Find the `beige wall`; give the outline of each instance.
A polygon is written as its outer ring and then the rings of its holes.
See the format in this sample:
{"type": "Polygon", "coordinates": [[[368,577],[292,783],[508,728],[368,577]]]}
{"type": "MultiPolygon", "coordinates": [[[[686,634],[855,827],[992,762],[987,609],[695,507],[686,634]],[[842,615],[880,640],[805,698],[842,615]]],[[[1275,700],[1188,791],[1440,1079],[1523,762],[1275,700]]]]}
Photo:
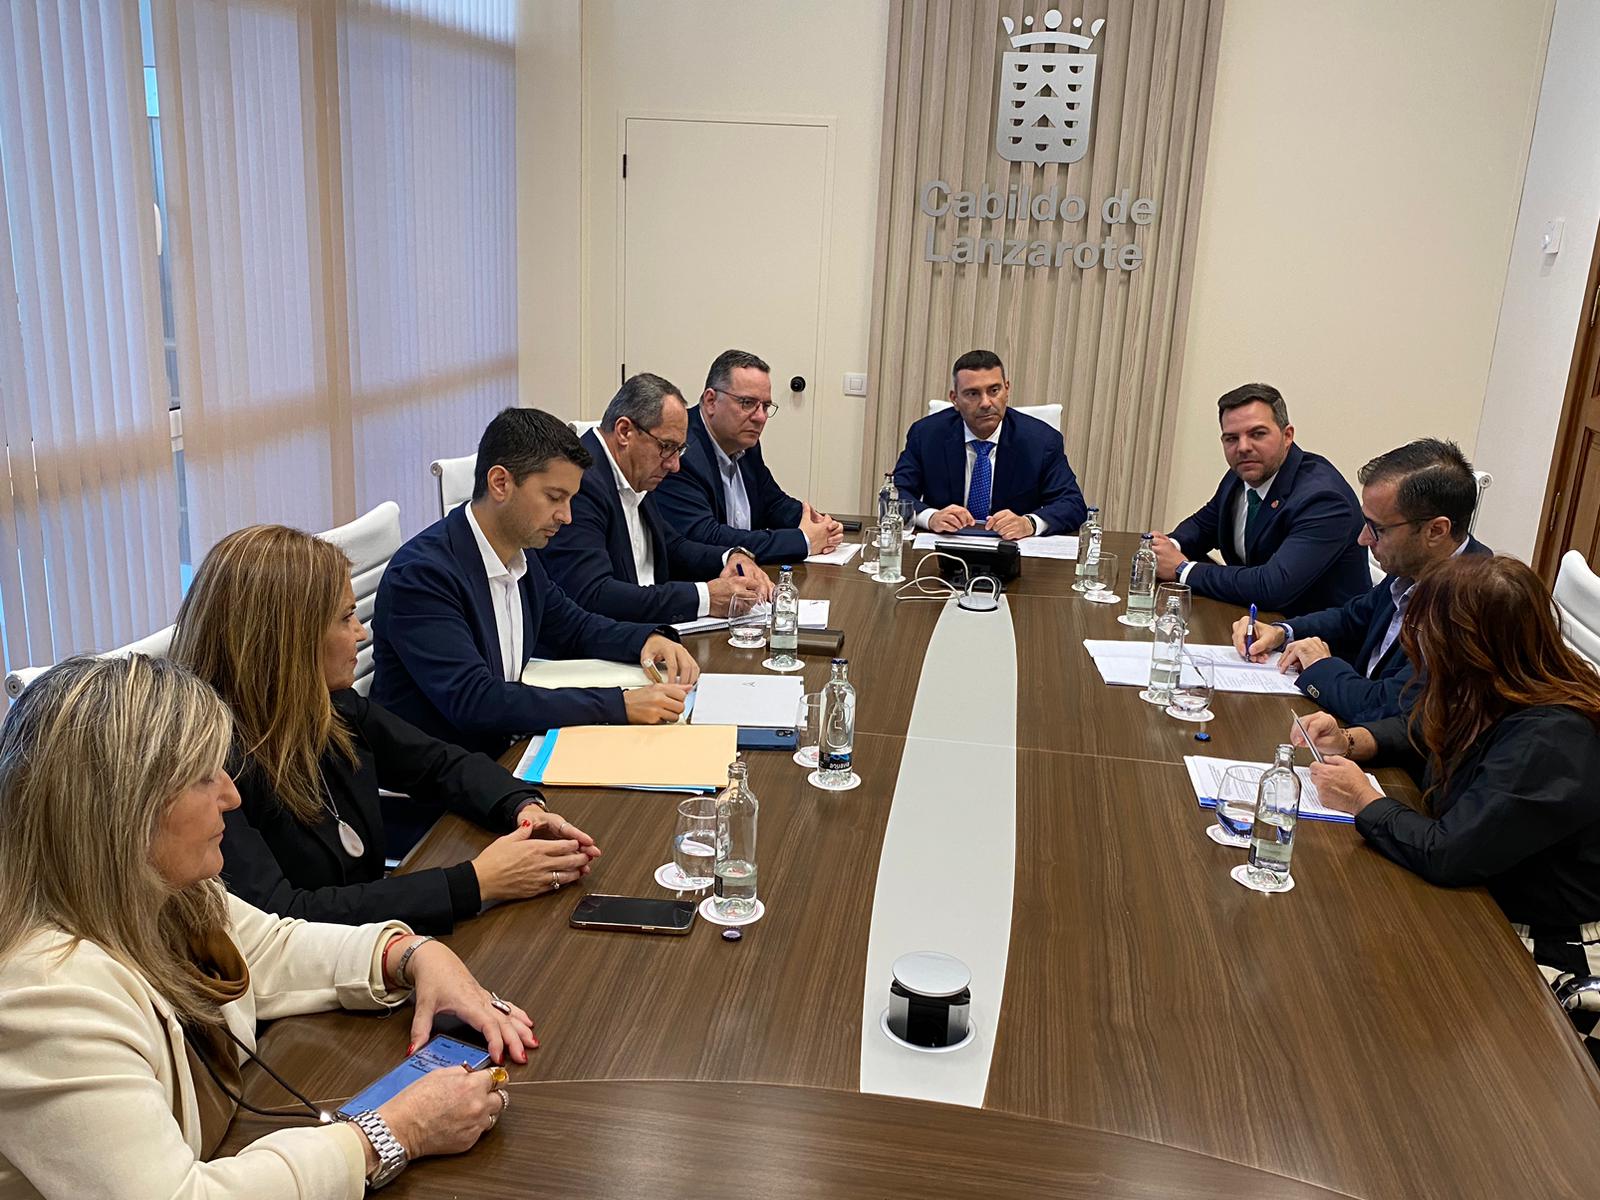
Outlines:
{"type": "MultiPolygon", "coordinates": [[[[1267,379],[1284,388],[1303,444],[1329,456],[1350,476],[1371,455],[1416,435],[1445,434],[1475,447],[1554,0],[1345,0],[1227,0],[1184,366],[1177,446],[1165,511],[1174,522],[1208,497],[1223,467],[1215,435],[1214,397],[1245,379],[1267,379]]],[[[615,384],[618,356],[616,296],[618,113],[624,109],[832,116],[838,120],[826,321],[817,387],[834,443],[822,457],[816,499],[827,507],[850,508],[859,484],[863,400],[843,397],[840,375],[866,369],[887,15],[885,0],[821,0],[803,5],[767,0],[524,0],[519,46],[519,158],[523,400],[569,415],[596,415],[615,384]]]]}
{"type": "Polygon", "coordinates": [[[695,0],[680,4],[655,0],[591,0],[583,5],[584,182],[583,217],[585,275],[582,398],[584,416],[597,416],[617,385],[620,325],[616,291],[620,112],[832,117],[837,120],[828,283],[815,394],[821,406],[817,437],[827,439],[811,497],[823,507],[850,509],[859,488],[864,400],[842,395],[842,374],[866,371],[877,197],[877,174],[888,23],[886,0],[812,0],[804,4],[764,0],[695,0]]]}
{"type": "Polygon", "coordinates": [[[1473,452],[1539,88],[1552,0],[1341,0],[1227,0],[1184,364],[1177,444],[1166,508],[1170,525],[1209,498],[1224,468],[1216,438],[1215,397],[1240,382],[1265,379],[1283,389],[1302,445],[1330,457],[1350,478],[1371,455],[1420,435],[1452,436],[1473,452]]]}

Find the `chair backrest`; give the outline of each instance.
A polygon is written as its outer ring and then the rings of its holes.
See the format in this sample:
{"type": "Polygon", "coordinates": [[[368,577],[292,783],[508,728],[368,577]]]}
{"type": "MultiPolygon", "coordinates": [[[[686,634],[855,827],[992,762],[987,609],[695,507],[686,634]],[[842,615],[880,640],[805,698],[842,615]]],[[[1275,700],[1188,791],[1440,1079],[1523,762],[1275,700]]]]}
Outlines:
{"type": "Polygon", "coordinates": [[[1561,559],[1553,594],[1564,637],[1569,645],[1600,669],[1600,581],[1580,552],[1570,549],[1561,559]]]}
{"type": "Polygon", "coordinates": [[[1484,492],[1493,484],[1493,477],[1490,472],[1474,469],[1473,473],[1477,488],[1477,496],[1472,517],[1469,523],[1469,534],[1475,529],[1476,521],[1481,510],[1484,492]]]}
{"type": "Polygon", "coordinates": [[[471,498],[474,482],[476,454],[437,460],[430,463],[430,471],[438,481],[441,517],[448,515],[453,509],[471,498]]]}
{"type": "Polygon", "coordinates": [[[598,428],[601,422],[598,420],[575,420],[568,423],[577,435],[581,438],[586,432],[598,428]]]}
{"type": "MultiPolygon", "coordinates": [[[[170,625],[164,629],[128,644],[97,656],[105,658],[142,654],[151,657],[164,657],[169,653],[175,631],[175,625],[170,625]]],[[[5,692],[12,700],[20,696],[25,687],[50,668],[46,667],[24,666],[6,675],[4,682],[5,692]]]]}
{"type": "MultiPolygon", "coordinates": [[[[1060,432],[1063,406],[1058,403],[1032,406],[1015,405],[1015,411],[1037,418],[1060,432]]],[[[931,415],[952,406],[947,400],[934,399],[929,401],[928,410],[931,415]]]]}
{"type": "MultiPolygon", "coordinates": [[[[359,620],[370,627],[379,583],[390,560],[402,544],[399,505],[393,501],[386,501],[350,523],[324,532],[318,536],[340,547],[352,562],[352,582],[359,620]]],[[[364,695],[370,690],[373,652],[370,640],[358,653],[355,690],[364,695]]]]}

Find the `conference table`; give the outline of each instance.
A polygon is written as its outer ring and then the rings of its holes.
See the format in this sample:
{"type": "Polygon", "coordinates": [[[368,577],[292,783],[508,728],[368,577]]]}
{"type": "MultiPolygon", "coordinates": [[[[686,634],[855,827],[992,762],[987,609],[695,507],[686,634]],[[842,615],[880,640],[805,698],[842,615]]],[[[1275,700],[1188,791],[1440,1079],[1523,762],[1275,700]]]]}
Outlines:
{"type": "MultiPolygon", "coordinates": [[[[1150,639],[1072,591],[1073,563],[1029,558],[995,614],[906,599],[850,565],[797,568],[802,596],[829,600],[858,693],[855,791],[820,792],[786,751],[745,754],[760,807],[759,866],[765,917],[733,942],[702,920],[683,938],[572,930],[566,921],[583,891],[666,897],[651,875],[668,858],[677,797],[628,791],[551,789],[550,807],[593,834],[605,851],[582,886],[491,910],[447,938],[483,982],[531,1012],[542,1047],[512,1071],[511,1109],[470,1155],[418,1163],[391,1188],[396,1197],[556,1194],[607,1197],[912,1197],[980,1191],[1006,1197],[1577,1197],[1600,1181],[1600,1078],[1520,943],[1484,890],[1436,888],[1370,850],[1350,824],[1300,822],[1290,893],[1255,894],[1228,877],[1245,852],[1213,843],[1182,761],[1190,753],[1266,761],[1308,700],[1217,692],[1207,742],[1126,687],[1104,685],[1082,644],[1085,638],[1150,639]],[[894,955],[916,949],[948,950],[973,966],[973,1044],[947,1055],[924,1055],[893,1044],[877,1026],[894,955]]],[[[409,1016],[336,1013],[277,1021],[262,1036],[262,1055],[319,1101],[346,1098],[404,1056],[409,1016]]],[[[488,832],[446,815],[401,869],[456,863],[487,844],[488,832]]],[[[758,671],[764,652],[735,650],[719,632],[684,639],[707,671],[758,671]]],[[[1189,640],[1226,643],[1235,612],[1196,596],[1189,640]]],[[[241,1112],[228,1145],[234,1149],[272,1126],[241,1112]]],[[[1390,795],[1419,801],[1404,774],[1377,771],[1390,795]]],[[[255,1104],[284,1102],[268,1080],[246,1072],[255,1104]]],[[[806,658],[807,691],[821,689],[828,659],[806,658]]],[[[1111,534],[1106,545],[1128,563],[1136,538],[1111,534]]]]}

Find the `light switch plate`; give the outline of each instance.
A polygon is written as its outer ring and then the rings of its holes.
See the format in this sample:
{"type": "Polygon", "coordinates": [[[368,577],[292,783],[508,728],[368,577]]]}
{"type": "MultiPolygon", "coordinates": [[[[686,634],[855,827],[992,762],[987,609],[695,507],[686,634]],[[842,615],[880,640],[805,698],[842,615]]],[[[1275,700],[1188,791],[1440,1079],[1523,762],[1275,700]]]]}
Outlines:
{"type": "Polygon", "coordinates": [[[863,373],[846,373],[843,378],[843,391],[846,396],[866,397],[867,392],[867,375],[863,373]]]}
{"type": "Polygon", "coordinates": [[[1559,218],[1547,222],[1544,228],[1541,241],[1541,249],[1543,254],[1555,254],[1560,251],[1564,229],[1564,219],[1559,218]]]}

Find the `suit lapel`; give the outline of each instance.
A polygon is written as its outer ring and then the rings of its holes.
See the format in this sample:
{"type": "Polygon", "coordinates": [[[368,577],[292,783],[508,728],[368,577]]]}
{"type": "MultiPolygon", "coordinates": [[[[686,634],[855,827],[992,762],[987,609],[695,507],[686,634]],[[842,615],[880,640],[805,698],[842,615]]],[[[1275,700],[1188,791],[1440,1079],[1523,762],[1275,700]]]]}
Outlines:
{"type": "Polygon", "coordinates": [[[601,502],[607,506],[607,552],[612,561],[613,569],[621,572],[626,581],[637,585],[638,581],[624,509],[610,462],[597,430],[590,430],[582,440],[594,460],[585,477],[598,493],[601,502]]]}
{"type": "MultiPolygon", "coordinates": [[[[949,481],[951,499],[945,503],[961,504],[965,508],[968,499],[965,479],[966,469],[966,425],[957,413],[953,436],[945,439],[943,448],[945,476],[949,481]]],[[[936,508],[946,505],[934,503],[930,496],[927,501],[936,508]]],[[[991,510],[994,490],[991,475],[991,510]]]]}
{"type": "MultiPolygon", "coordinates": [[[[468,602],[475,622],[478,641],[494,673],[503,679],[504,667],[483,558],[475,536],[466,518],[466,504],[452,511],[447,520],[451,548],[465,577],[468,602]]],[[[528,644],[529,623],[525,596],[524,646],[528,644]]]]}
{"type": "MultiPolygon", "coordinates": [[[[651,540],[657,583],[663,583],[672,578],[666,540],[660,518],[655,506],[653,494],[645,494],[640,507],[641,518],[647,535],[651,540]]],[[[629,561],[631,566],[632,557],[630,547],[629,561]]]]}
{"type": "Polygon", "coordinates": [[[727,524],[727,513],[718,456],[702,415],[700,406],[696,405],[689,415],[690,438],[698,447],[700,460],[704,465],[705,476],[708,480],[716,519],[719,524],[727,524]]]}
{"type": "MultiPolygon", "coordinates": [[[[1373,654],[1381,644],[1395,610],[1392,588],[1394,575],[1386,575],[1376,587],[1381,588],[1380,598],[1368,623],[1367,633],[1359,652],[1359,658],[1352,664],[1359,673],[1368,674],[1367,665],[1373,654]]],[[[1385,658],[1399,651],[1398,637],[1385,658]]]]}
{"type": "MultiPolygon", "coordinates": [[[[1253,564],[1259,561],[1257,549],[1268,530],[1283,511],[1288,502],[1303,455],[1298,446],[1291,445],[1290,450],[1263,500],[1253,529],[1246,529],[1246,561],[1253,564]]],[[[1241,492],[1244,484],[1240,480],[1241,492]]]]}

